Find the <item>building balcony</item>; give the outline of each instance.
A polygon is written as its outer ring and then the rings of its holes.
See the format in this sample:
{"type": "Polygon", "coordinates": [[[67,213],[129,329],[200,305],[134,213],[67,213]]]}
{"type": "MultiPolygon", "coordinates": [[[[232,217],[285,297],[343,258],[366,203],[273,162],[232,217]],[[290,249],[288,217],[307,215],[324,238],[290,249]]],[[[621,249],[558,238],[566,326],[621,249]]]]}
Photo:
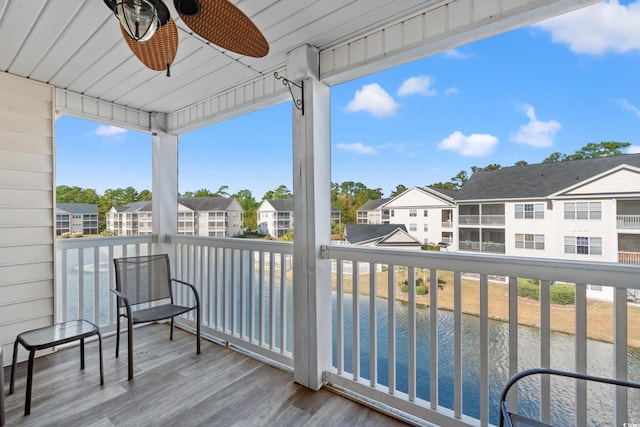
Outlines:
{"type": "Polygon", "coordinates": [[[617,215],[617,229],[623,229],[640,230],[640,215],[617,215]]]}
{"type": "Polygon", "coordinates": [[[618,262],[622,264],[625,264],[640,265],[640,253],[636,252],[631,252],[619,251],[618,254],[618,262]]]}
{"type": "MultiPolygon", "coordinates": [[[[467,254],[434,253],[337,245],[322,247],[321,255],[331,266],[331,303],[304,308],[318,310],[323,322],[333,326],[331,348],[320,347],[319,351],[330,355],[323,376],[327,388],[376,405],[413,423],[461,426],[497,424],[499,390],[517,370],[536,367],[558,367],[610,377],[640,379],[640,359],[631,348],[640,346],[640,332],[626,328],[640,319],[640,309],[627,305],[627,294],[640,289],[637,279],[640,267],[609,263],[587,263],[467,254]],[[602,302],[610,310],[603,322],[610,325],[608,338],[592,337],[587,315],[587,284],[612,288],[613,300],[602,302]],[[575,304],[558,310],[551,302],[551,283],[574,283],[575,304]],[[518,278],[535,279],[540,287],[539,302],[520,303],[517,290],[518,278]],[[429,284],[429,277],[438,277],[438,288],[424,296],[416,296],[414,285],[419,277],[429,284]],[[570,324],[570,337],[556,333],[556,317],[563,312],[561,322],[570,324]],[[519,317],[534,316],[535,328],[519,326],[519,317]],[[463,308],[471,303],[477,315],[469,317],[463,308]],[[602,348],[602,358],[591,350],[587,356],[586,346],[602,348]],[[396,284],[406,280],[409,290],[404,294],[396,284]],[[506,278],[507,283],[492,283],[494,277],[506,278]],[[495,298],[506,298],[494,307],[495,298]],[[567,353],[575,357],[568,363],[567,353]]],[[[132,238],[70,239],[57,241],[58,277],[56,316],[57,321],[80,317],[97,322],[105,334],[115,331],[114,302],[108,288],[113,286],[112,257],[142,255],[167,247],[173,260],[174,276],[197,285],[204,305],[202,325],[205,336],[260,360],[282,367],[288,374],[250,360],[216,366],[211,359],[236,360],[240,355],[209,343],[201,356],[194,356],[190,345],[162,341],[162,357],[167,357],[166,346],[178,345],[188,362],[177,377],[187,390],[196,387],[188,379],[192,370],[195,382],[208,390],[196,393],[203,406],[195,412],[199,418],[225,415],[216,397],[258,403],[257,413],[234,408],[233,412],[261,417],[286,417],[287,410],[260,415],[261,399],[228,396],[224,390],[260,389],[263,380],[269,395],[298,392],[290,373],[295,367],[293,349],[297,337],[292,326],[294,314],[293,245],[287,242],[176,236],[160,243],[152,235],[132,238]],[[227,365],[242,365],[242,378],[256,377],[247,389],[227,365]]],[[[615,420],[638,419],[640,407],[632,403],[633,394],[589,389],[589,408],[587,412],[587,389],[570,382],[550,401],[549,382],[545,380],[520,393],[520,403],[553,424],[577,424],[599,413],[596,424],[615,424],[615,420]],[[593,411],[593,401],[603,402],[604,407],[593,411]]],[[[136,376],[162,388],[162,375],[152,373],[157,364],[141,355],[136,376]]],[[[126,359],[114,360],[112,354],[113,342],[106,344],[107,382],[122,373],[126,359]]],[[[332,404],[333,395],[316,404],[328,418],[314,420],[321,424],[330,421],[337,408],[351,403],[332,404]]],[[[73,410],[86,417],[91,412],[103,415],[113,403],[100,400],[91,411],[73,410]]],[[[19,417],[22,398],[11,398],[10,417],[19,417]]],[[[132,384],[118,380],[118,392],[127,396],[134,393],[132,384]]],[[[183,316],[177,323],[186,330],[193,329],[193,316],[183,316]]],[[[319,402],[315,393],[305,389],[298,399],[319,402]]],[[[77,386],[96,387],[85,372],[77,386]]],[[[154,354],[153,347],[138,343],[144,354],[154,354]]],[[[33,413],[38,414],[38,399],[52,400],[35,397],[33,413]]],[[[173,400],[186,391],[177,387],[173,400]]],[[[166,410],[161,403],[148,411],[166,410]]],[[[53,362],[46,369],[53,369],[58,362],[53,362]]],[[[307,335],[304,340],[317,339],[307,335]]]]}
{"type": "Polygon", "coordinates": [[[453,221],[442,221],[441,223],[441,227],[444,229],[448,229],[453,228],[453,221]]]}

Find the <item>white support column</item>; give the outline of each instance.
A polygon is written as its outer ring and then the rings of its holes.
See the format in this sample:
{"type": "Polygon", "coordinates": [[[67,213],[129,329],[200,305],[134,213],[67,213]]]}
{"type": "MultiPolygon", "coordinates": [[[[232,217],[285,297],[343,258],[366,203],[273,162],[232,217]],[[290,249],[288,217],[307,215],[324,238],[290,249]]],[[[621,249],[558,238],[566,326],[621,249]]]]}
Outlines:
{"type": "MultiPolygon", "coordinates": [[[[320,249],[322,244],[330,244],[330,91],[329,87],[318,80],[318,50],[308,46],[303,46],[290,53],[286,77],[292,81],[303,82],[304,102],[304,114],[293,106],[293,181],[295,230],[294,234],[293,277],[294,343],[294,381],[317,391],[323,384],[323,372],[331,367],[331,273],[330,261],[321,259],[320,249]]],[[[294,94],[301,93],[294,87],[294,94]]]]}
{"type": "Polygon", "coordinates": [[[177,205],[178,183],[178,136],[166,133],[166,115],[154,112],[151,119],[152,127],[152,211],[153,219],[152,230],[153,234],[158,236],[158,251],[170,253],[169,248],[165,247],[165,235],[177,234],[177,205]]]}

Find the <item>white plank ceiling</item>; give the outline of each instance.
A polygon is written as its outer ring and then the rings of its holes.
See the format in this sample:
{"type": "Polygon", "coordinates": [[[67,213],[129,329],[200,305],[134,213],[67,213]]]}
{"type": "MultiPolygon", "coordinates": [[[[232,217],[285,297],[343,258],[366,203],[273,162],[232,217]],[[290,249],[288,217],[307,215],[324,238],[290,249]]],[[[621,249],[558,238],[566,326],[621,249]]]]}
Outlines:
{"type": "Polygon", "coordinates": [[[143,66],[127,47],[120,33],[117,20],[101,0],[0,0],[0,70],[49,84],[66,91],[146,112],[176,113],[244,86],[253,81],[264,80],[276,71],[286,70],[288,52],[304,44],[316,47],[322,56],[322,64],[332,84],[361,75],[367,71],[345,72],[378,61],[385,64],[372,67],[373,71],[447,48],[555,14],[586,5],[590,0],[270,0],[232,0],[262,31],[270,45],[269,55],[259,59],[240,56],[205,42],[189,30],[176,13],[171,0],[165,0],[179,30],[179,48],[168,78],[164,72],[152,71],[143,66]],[[395,57],[388,55],[384,47],[393,41],[407,54],[395,57]],[[416,19],[422,20],[411,27],[399,29],[394,40],[392,29],[416,19]],[[494,30],[478,31],[509,19],[513,21],[494,30]],[[457,8],[446,8],[446,14],[434,12],[457,3],[457,8]],[[431,27],[438,30],[429,35],[431,27]],[[452,33],[452,25],[459,29],[452,33]],[[543,13],[533,12],[547,8],[543,13]],[[460,37],[472,33],[471,37],[460,37]]]}

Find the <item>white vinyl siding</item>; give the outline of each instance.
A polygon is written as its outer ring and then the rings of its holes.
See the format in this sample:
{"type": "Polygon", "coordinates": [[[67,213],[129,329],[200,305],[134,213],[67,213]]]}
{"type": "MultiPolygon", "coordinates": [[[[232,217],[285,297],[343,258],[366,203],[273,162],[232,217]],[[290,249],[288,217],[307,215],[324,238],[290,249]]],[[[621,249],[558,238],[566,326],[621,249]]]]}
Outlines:
{"type": "Polygon", "coordinates": [[[13,76],[5,73],[0,73],[0,219],[0,260],[0,296],[0,342],[5,344],[5,362],[11,359],[12,350],[10,344],[18,333],[39,327],[50,325],[54,322],[53,288],[54,268],[55,211],[54,198],[54,142],[53,89],[49,86],[13,76]]]}

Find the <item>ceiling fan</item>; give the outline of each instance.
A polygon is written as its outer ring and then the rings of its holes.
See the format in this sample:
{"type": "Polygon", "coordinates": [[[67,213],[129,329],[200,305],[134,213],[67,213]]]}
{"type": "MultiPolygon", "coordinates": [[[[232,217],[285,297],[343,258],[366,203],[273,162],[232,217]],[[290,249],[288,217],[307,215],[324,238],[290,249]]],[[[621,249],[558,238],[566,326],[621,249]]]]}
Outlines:
{"type": "MultiPolygon", "coordinates": [[[[178,43],[177,27],[167,7],[162,0],[103,0],[118,19],[124,40],[135,55],[145,66],[156,71],[168,70],[166,75],[170,75],[169,68],[176,55],[178,43]]],[[[183,22],[194,32],[206,40],[222,48],[239,54],[258,58],[266,56],[269,51],[269,45],[259,29],[244,13],[228,0],[173,0],[175,8],[183,22]]]]}

